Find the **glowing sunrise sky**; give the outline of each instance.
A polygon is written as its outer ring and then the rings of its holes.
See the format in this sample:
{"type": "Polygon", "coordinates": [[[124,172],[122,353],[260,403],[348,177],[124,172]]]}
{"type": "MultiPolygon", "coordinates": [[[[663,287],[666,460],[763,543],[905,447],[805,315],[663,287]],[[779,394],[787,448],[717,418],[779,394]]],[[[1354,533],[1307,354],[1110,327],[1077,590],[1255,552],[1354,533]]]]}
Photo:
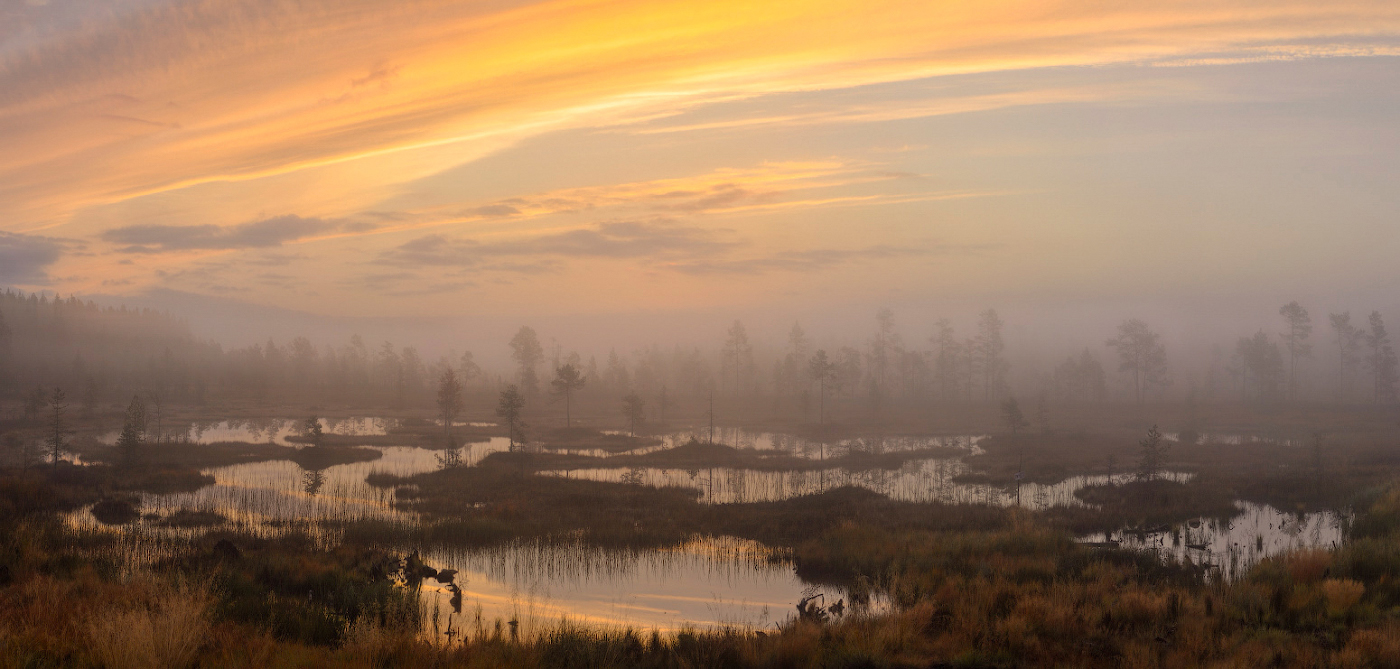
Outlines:
{"type": "Polygon", "coordinates": [[[1341,1],[1062,2],[1039,0],[927,2],[821,0],[713,1],[0,0],[0,286],[131,297],[171,289],[303,311],[344,316],[652,310],[933,300],[1170,298],[1221,290],[1251,296],[1385,290],[1400,280],[1400,3],[1341,1]]]}

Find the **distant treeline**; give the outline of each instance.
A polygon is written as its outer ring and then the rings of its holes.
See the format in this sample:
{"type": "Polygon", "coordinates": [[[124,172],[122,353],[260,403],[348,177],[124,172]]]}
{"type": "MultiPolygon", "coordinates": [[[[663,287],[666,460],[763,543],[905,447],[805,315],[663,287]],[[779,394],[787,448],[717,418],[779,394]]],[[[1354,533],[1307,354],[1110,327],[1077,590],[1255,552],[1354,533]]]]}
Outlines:
{"type": "Polygon", "coordinates": [[[36,387],[65,387],[70,396],[94,403],[120,389],[136,388],[166,391],[179,395],[192,395],[202,374],[222,360],[223,354],[218,344],[196,340],[185,324],[160,311],[102,307],[91,301],[6,291],[0,294],[0,395],[28,394],[36,387]]]}
{"type": "Polygon", "coordinates": [[[1040,372],[1024,372],[1013,381],[1000,314],[990,308],[980,314],[969,336],[960,336],[950,320],[938,320],[934,332],[908,339],[899,332],[891,310],[877,310],[867,339],[818,350],[800,325],[793,325],[782,347],[757,350],[742,322],[717,327],[713,348],[654,345],[630,351],[582,354],[554,343],[548,350],[532,327],[523,327],[506,343],[515,363],[513,369],[483,370],[468,351],[425,360],[413,346],[364,342],[358,335],[340,344],[316,343],[306,337],[227,350],[218,343],[195,338],[186,324],[164,312],[100,306],[90,301],[8,291],[0,295],[0,397],[33,412],[48,389],[63,387],[72,401],[89,410],[121,403],[137,392],[182,405],[243,398],[271,401],[332,402],[361,406],[432,407],[442,372],[450,368],[467,392],[492,393],[508,385],[518,385],[526,398],[549,392],[558,369],[569,365],[581,379],[577,397],[639,395],[661,410],[670,401],[713,397],[765,400],[765,406],[793,415],[813,416],[823,402],[843,399],[874,410],[1002,400],[1019,393],[1064,403],[1179,400],[1200,401],[1394,403],[1397,396],[1397,360],[1379,312],[1355,324],[1349,313],[1329,314],[1327,334],[1315,337],[1310,313],[1296,302],[1281,307],[1279,333],[1258,332],[1215,347],[1211,359],[1175,364],[1156,330],[1140,319],[1126,319],[1105,339],[1093,341],[1040,372]]]}

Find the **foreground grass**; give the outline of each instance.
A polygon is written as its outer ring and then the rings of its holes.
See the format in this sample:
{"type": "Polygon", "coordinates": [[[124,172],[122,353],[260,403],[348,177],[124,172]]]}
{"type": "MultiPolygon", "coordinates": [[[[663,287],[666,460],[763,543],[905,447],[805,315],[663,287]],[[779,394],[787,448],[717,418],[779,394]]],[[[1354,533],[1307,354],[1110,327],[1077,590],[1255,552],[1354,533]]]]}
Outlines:
{"type": "Polygon", "coordinates": [[[893,613],[868,617],[814,611],[765,634],[731,629],[665,634],[596,631],[562,625],[537,637],[516,639],[500,622],[486,621],[450,642],[425,640],[419,633],[423,616],[397,556],[354,544],[321,551],[294,537],[273,541],[234,537],[235,551],[209,535],[187,555],[135,576],[91,558],[88,543],[105,539],[67,535],[42,515],[1,521],[0,666],[134,666],[616,667],[1239,666],[1385,667],[1400,664],[1400,493],[1398,489],[1366,503],[1349,543],[1337,551],[1300,552],[1265,561],[1237,584],[1207,583],[1185,566],[1162,563],[1152,555],[1084,547],[1031,514],[1011,514],[1003,528],[890,528],[847,519],[821,529],[793,549],[800,569],[814,574],[857,575],[895,602],[893,613]]]}
{"type": "MultiPolygon", "coordinates": [[[[349,524],[342,545],[330,551],[295,535],[274,540],[211,533],[193,543],[189,551],[133,575],[99,556],[111,554],[111,537],[71,534],[60,527],[51,512],[159,484],[111,467],[0,477],[0,667],[284,666],[847,667],[1009,666],[1400,666],[1400,491],[1362,502],[1349,542],[1339,550],[1296,553],[1265,561],[1237,584],[1209,583],[1190,565],[1164,564],[1151,554],[1089,548],[1072,541],[1072,532],[1103,523],[1141,525],[1225,511],[1240,478],[1199,477],[1188,485],[1157,481],[1083,491],[1100,509],[1029,513],[986,507],[896,502],[866,490],[849,488],[779,502],[710,506],[696,503],[695,492],[537,476],[527,454],[503,454],[478,467],[449,469],[403,480],[381,475],[381,484],[400,487],[400,501],[435,518],[422,526],[349,524]],[[401,559],[378,545],[485,545],[514,539],[568,536],[599,545],[667,546],[697,534],[732,534],[788,549],[802,578],[885,595],[895,606],[888,614],[866,617],[815,610],[762,634],[744,630],[695,631],[676,634],[591,630],[563,625],[533,638],[514,638],[506,621],[484,621],[449,641],[423,638],[425,616],[401,559]]],[[[1324,499],[1335,489],[1301,458],[1264,481],[1283,489],[1289,481],[1313,483],[1296,494],[1324,499]]],[[[220,457],[258,457],[231,450],[220,457]]]]}
{"type": "Polygon", "coordinates": [[[28,573],[0,593],[0,664],[7,666],[129,666],[772,667],[1027,666],[1391,666],[1400,656],[1400,624],[1390,612],[1396,603],[1393,588],[1373,579],[1398,567],[1393,535],[1334,554],[1311,551],[1264,563],[1245,583],[1209,588],[1168,567],[1132,554],[1087,550],[1052,533],[1032,530],[893,538],[848,525],[833,532],[826,543],[863,568],[896,567],[887,586],[903,606],[886,616],[793,620],[775,633],[759,634],[733,630],[673,634],[592,631],[563,625],[536,638],[515,639],[498,623],[485,625],[450,643],[422,640],[407,611],[365,606],[358,616],[332,598],[307,606],[281,591],[309,586],[312,600],[372,583],[364,574],[341,584],[337,558],[311,552],[298,557],[246,554],[252,566],[229,565],[126,579],[114,578],[86,566],[65,574],[28,573]],[[261,573],[259,603],[287,599],[284,610],[245,610],[248,585],[233,582],[261,573]],[[318,620],[287,624],[315,609],[324,612],[318,620]]]}

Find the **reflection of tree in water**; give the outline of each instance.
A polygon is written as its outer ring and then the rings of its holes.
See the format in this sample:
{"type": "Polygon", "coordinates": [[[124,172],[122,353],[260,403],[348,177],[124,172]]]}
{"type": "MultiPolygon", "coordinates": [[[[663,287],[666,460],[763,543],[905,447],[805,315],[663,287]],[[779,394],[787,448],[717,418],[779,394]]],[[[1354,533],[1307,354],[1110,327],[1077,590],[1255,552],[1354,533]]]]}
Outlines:
{"type": "Polygon", "coordinates": [[[463,463],[462,449],[454,441],[437,456],[438,465],[439,469],[447,469],[461,466],[463,463]]]}
{"type": "Polygon", "coordinates": [[[1050,506],[1050,498],[1047,486],[1042,485],[1037,487],[1036,491],[1033,496],[1033,503],[1035,508],[1043,510],[1050,506]]]}
{"type": "Polygon", "coordinates": [[[302,476],[303,489],[305,493],[313,497],[317,495],[326,481],[324,470],[319,469],[305,471],[302,476]]]}
{"type": "Polygon", "coordinates": [[[215,428],[219,423],[219,421],[204,420],[206,421],[196,421],[193,425],[192,429],[195,441],[199,441],[203,438],[203,434],[207,431],[215,428]]]}

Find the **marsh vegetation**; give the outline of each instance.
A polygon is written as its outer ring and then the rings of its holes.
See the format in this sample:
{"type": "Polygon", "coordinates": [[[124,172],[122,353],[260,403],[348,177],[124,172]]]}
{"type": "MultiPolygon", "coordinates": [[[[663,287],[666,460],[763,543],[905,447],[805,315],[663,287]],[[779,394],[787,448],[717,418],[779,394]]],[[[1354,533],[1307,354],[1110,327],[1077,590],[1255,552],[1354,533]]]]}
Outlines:
{"type": "MultiPolygon", "coordinates": [[[[1400,499],[1397,430],[1387,409],[1364,405],[1152,399],[1156,345],[1134,324],[1114,341],[1144,357],[1121,403],[1081,397],[1078,389],[1020,404],[1009,397],[993,320],[984,317],[979,374],[918,388],[890,331],[878,336],[868,357],[816,355],[793,345],[762,389],[742,327],[728,329],[715,384],[703,366],[672,378],[659,371],[699,364],[687,352],[628,368],[615,358],[604,372],[563,355],[552,397],[526,372],[542,360],[527,328],[510,341],[520,368],[513,383],[490,379],[464,355],[413,369],[415,356],[386,345],[374,359],[346,351],[248,363],[250,352],[207,353],[234,371],[221,383],[195,382],[197,366],[154,368],[161,390],[107,390],[76,412],[59,393],[19,393],[5,410],[0,505],[0,662],[15,666],[339,665],[424,666],[932,666],[1239,664],[1383,666],[1400,654],[1400,629],[1390,613],[1400,602],[1400,499]],[[367,375],[362,399],[310,379],[357,368],[367,375]],[[241,383],[253,366],[268,374],[255,393],[241,383]]],[[[1081,356],[1068,362],[1079,389],[1092,366],[1081,356]]]]}

